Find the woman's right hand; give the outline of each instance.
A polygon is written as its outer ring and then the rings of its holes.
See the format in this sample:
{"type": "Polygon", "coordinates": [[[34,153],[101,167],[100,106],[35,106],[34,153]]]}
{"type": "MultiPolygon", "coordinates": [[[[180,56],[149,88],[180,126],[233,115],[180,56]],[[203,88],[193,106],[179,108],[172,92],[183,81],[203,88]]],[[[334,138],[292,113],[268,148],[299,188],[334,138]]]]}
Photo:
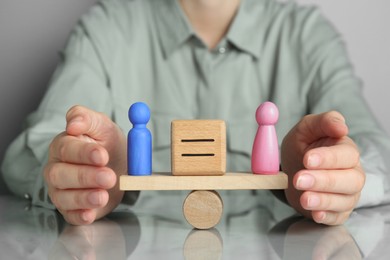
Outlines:
{"type": "Polygon", "coordinates": [[[103,114],[81,106],[73,106],[66,115],[67,126],[65,131],[54,138],[49,149],[49,158],[44,170],[44,177],[48,187],[48,193],[54,205],[69,223],[76,225],[89,224],[111,212],[121,201],[124,193],[118,189],[118,177],[127,172],[126,138],[118,126],[109,118],[103,114]]]}

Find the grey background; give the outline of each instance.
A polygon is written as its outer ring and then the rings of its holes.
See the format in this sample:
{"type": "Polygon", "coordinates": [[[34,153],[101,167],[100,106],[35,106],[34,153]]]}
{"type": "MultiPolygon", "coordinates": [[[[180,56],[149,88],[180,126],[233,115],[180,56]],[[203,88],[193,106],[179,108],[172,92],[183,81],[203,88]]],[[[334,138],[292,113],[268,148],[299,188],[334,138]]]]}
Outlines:
{"type": "MultiPolygon", "coordinates": [[[[23,119],[38,106],[48,82],[58,60],[58,51],[63,48],[70,31],[80,16],[97,0],[1,0],[0,5],[0,111],[1,118],[0,137],[0,161],[2,161],[6,148],[22,129],[23,119]]],[[[373,0],[369,1],[357,0],[329,0],[325,1],[315,0],[296,0],[304,4],[318,4],[325,14],[335,25],[344,36],[357,73],[364,82],[365,86],[364,92],[372,109],[386,130],[390,133],[390,119],[388,115],[388,97],[390,93],[388,86],[390,79],[390,31],[388,27],[390,23],[390,0],[373,0]]],[[[0,178],[0,194],[6,192],[6,187],[0,178]]]]}
{"type": "MultiPolygon", "coordinates": [[[[0,133],[0,161],[2,161],[7,147],[22,129],[22,125],[26,116],[37,107],[44,93],[48,83],[58,61],[58,51],[62,49],[71,30],[79,18],[96,0],[0,0],[0,117],[1,122],[0,133]]],[[[6,187],[0,177],[0,194],[6,192],[6,187]]]]}

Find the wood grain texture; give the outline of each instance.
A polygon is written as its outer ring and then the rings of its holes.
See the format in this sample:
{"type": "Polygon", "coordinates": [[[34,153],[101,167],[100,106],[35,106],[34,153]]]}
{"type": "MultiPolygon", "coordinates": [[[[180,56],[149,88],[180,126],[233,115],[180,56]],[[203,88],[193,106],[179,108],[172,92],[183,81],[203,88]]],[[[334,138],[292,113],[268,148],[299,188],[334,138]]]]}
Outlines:
{"type": "Polygon", "coordinates": [[[172,175],[223,175],[226,170],[226,123],[222,120],[174,120],[171,124],[171,155],[172,175]]]}
{"type": "Polygon", "coordinates": [[[223,203],[221,198],[216,191],[202,190],[203,191],[196,190],[198,191],[193,191],[188,195],[183,204],[183,213],[188,223],[194,227],[198,229],[208,229],[213,227],[218,224],[221,218],[223,210],[223,203]]]}
{"type": "Polygon", "coordinates": [[[225,175],[217,176],[174,176],[170,173],[154,173],[149,176],[134,176],[124,175],[120,176],[120,190],[246,190],[269,189],[286,189],[288,181],[286,173],[280,172],[275,175],[258,175],[251,173],[226,173],[225,175]]]}

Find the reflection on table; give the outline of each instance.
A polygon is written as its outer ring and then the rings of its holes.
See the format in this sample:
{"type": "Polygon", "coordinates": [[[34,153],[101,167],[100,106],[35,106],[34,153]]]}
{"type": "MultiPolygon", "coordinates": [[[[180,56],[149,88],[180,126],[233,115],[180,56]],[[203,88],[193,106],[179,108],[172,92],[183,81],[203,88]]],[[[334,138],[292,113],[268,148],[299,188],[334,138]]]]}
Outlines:
{"type": "Polygon", "coordinates": [[[172,193],[161,195],[145,193],[135,207],[122,207],[104,219],[87,226],[76,226],[68,225],[57,212],[36,207],[30,207],[26,201],[7,196],[0,198],[0,241],[1,259],[140,259],[318,259],[386,259],[390,254],[388,245],[390,241],[389,228],[390,206],[360,210],[354,213],[345,225],[330,227],[316,224],[309,220],[295,216],[291,209],[266,192],[259,192],[241,193],[233,192],[224,194],[225,209],[222,220],[213,230],[193,230],[185,221],[181,213],[182,194],[172,193]]]}

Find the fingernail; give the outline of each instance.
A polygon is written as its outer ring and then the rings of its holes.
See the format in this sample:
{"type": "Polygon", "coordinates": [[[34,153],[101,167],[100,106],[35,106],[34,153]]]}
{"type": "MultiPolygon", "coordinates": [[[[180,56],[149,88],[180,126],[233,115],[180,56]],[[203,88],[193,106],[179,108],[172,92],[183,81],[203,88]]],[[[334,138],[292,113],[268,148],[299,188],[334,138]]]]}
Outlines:
{"type": "Polygon", "coordinates": [[[296,185],[298,189],[304,189],[302,190],[308,189],[312,187],[313,187],[315,179],[314,178],[314,177],[308,174],[304,174],[300,176],[299,175],[296,185]]]}
{"type": "Polygon", "coordinates": [[[101,156],[99,150],[96,149],[92,151],[90,157],[93,163],[98,164],[101,162],[101,156]]]}
{"type": "Polygon", "coordinates": [[[71,120],[70,119],[69,125],[78,123],[83,121],[83,117],[79,116],[76,117],[71,120]]]}
{"type": "Polygon", "coordinates": [[[111,181],[111,175],[109,173],[105,172],[98,172],[96,177],[96,181],[99,186],[106,187],[108,183],[112,182],[111,181]]]}
{"type": "Polygon", "coordinates": [[[314,208],[319,206],[320,204],[320,199],[319,197],[315,195],[310,195],[312,196],[309,196],[307,203],[309,208],[314,208]]]}
{"type": "Polygon", "coordinates": [[[93,205],[97,206],[101,205],[101,199],[100,192],[91,192],[88,196],[88,201],[93,205]]]}
{"type": "Polygon", "coordinates": [[[81,215],[81,219],[85,222],[89,222],[89,217],[87,212],[82,212],[81,215]]]}
{"type": "Polygon", "coordinates": [[[344,118],[337,117],[333,117],[332,120],[333,122],[345,124],[346,123],[344,118]]]}
{"type": "Polygon", "coordinates": [[[317,223],[323,223],[326,217],[326,212],[319,212],[318,215],[317,223]]]}
{"type": "Polygon", "coordinates": [[[320,156],[317,154],[311,154],[308,158],[308,166],[311,167],[315,168],[316,167],[320,166],[321,160],[320,156]]]}

